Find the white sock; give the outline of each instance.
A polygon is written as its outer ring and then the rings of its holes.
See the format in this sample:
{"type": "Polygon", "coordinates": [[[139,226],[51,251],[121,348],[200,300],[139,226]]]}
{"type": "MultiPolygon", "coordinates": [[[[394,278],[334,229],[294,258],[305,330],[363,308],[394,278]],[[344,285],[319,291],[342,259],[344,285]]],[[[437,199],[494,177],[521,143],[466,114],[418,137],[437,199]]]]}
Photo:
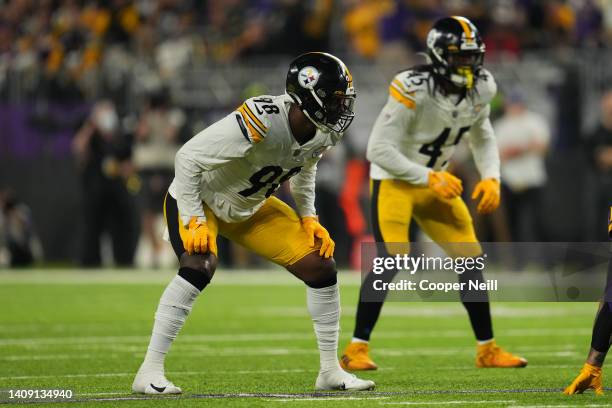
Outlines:
{"type": "Polygon", "coordinates": [[[494,341],[494,338],[490,338],[492,339],[484,340],[477,340],[477,344],[480,345],[484,345],[490,343],[494,341]]]}
{"type": "Polygon", "coordinates": [[[158,372],[164,373],[164,360],[169,348],[184,324],[194,302],[200,291],[183,278],[177,275],[173,279],[168,285],[162,295],[155,316],[155,321],[150,341],[144,361],[141,367],[141,371],[158,372]]]}
{"type": "Polygon", "coordinates": [[[368,340],[364,340],[356,337],[353,337],[351,341],[351,343],[361,343],[368,344],[369,342],[368,340]]]}
{"type": "Polygon", "coordinates": [[[324,288],[315,288],[307,287],[307,307],[313,321],[314,330],[316,335],[320,354],[320,371],[341,370],[338,360],[337,352],[339,332],[340,308],[340,299],[338,285],[334,284],[335,285],[324,288]]]}

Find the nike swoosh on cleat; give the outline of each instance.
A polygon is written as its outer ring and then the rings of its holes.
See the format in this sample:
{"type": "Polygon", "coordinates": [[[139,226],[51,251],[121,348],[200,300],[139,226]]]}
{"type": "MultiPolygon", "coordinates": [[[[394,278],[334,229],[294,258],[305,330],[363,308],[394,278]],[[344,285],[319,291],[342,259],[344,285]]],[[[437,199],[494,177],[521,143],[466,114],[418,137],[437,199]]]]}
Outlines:
{"type": "Polygon", "coordinates": [[[346,390],[346,386],[345,383],[342,383],[340,386],[340,390],[346,390]]]}
{"type": "Polygon", "coordinates": [[[160,393],[163,393],[167,387],[157,387],[151,383],[150,382],[150,386],[155,390],[160,393]]]}

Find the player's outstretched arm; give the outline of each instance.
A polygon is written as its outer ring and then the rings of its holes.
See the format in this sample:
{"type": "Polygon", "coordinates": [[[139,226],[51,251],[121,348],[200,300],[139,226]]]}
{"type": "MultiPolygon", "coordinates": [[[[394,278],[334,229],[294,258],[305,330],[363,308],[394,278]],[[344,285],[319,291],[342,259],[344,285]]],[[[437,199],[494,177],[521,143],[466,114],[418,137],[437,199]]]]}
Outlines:
{"type": "Polygon", "coordinates": [[[496,210],[500,203],[500,163],[499,152],[493,128],[489,118],[490,106],[486,106],[481,113],[477,121],[470,132],[469,145],[473,155],[477,167],[481,176],[481,180],[476,186],[472,194],[472,200],[480,200],[476,210],[482,214],[490,213],[496,210]]]}
{"type": "MultiPolygon", "coordinates": [[[[582,393],[589,389],[593,389],[597,395],[603,395],[602,377],[603,379],[602,369],[607,353],[610,347],[610,342],[612,331],[612,312],[611,303],[606,301],[602,301],[598,310],[593,329],[591,341],[591,349],[584,365],[579,374],[564,391],[565,394],[569,395],[582,393]]],[[[610,280],[610,273],[612,273],[612,258],[608,266],[608,283],[610,280]]],[[[607,292],[604,299],[609,299],[609,292],[607,292]]],[[[607,289],[611,286],[606,285],[607,289]]]]}
{"type": "Polygon", "coordinates": [[[586,363],[585,363],[579,374],[563,392],[565,395],[581,394],[588,389],[593,389],[597,395],[603,395],[602,376],[602,368],[586,363]]]}
{"type": "Polygon", "coordinates": [[[291,194],[295,202],[297,211],[300,217],[316,216],[315,201],[315,187],[317,166],[317,162],[306,164],[295,176],[290,179],[290,186],[291,194]]]}
{"type": "Polygon", "coordinates": [[[328,232],[318,221],[314,204],[315,200],[315,182],[316,178],[317,162],[315,162],[306,166],[295,176],[290,181],[291,192],[296,204],[297,211],[301,218],[302,225],[309,237],[309,243],[311,247],[315,247],[315,239],[321,239],[321,246],[319,255],[325,258],[329,258],[333,256],[335,245],[328,232]]]}

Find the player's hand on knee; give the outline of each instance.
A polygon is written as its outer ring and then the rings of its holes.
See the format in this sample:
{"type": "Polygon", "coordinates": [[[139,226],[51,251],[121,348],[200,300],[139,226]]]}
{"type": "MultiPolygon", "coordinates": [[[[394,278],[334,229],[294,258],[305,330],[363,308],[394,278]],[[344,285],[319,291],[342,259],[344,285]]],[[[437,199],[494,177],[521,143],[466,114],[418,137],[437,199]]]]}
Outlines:
{"type": "Polygon", "coordinates": [[[475,188],[472,195],[472,199],[475,200],[480,196],[482,196],[478,205],[477,208],[478,213],[485,214],[491,213],[497,209],[500,203],[500,184],[498,180],[493,178],[489,178],[480,181],[475,188]]]}
{"type": "Polygon", "coordinates": [[[210,231],[205,220],[199,219],[196,217],[192,217],[188,226],[186,235],[184,238],[184,247],[188,254],[200,253],[202,254],[208,252],[209,250],[215,254],[217,253],[215,240],[210,231]]]}
{"type": "Polygon", "coordinates": [[[433,171],[429,173],[428,186],[438,195],[446,199],[450,199],[458,196],[462,193],[463,189],[461,180],[450,173],[445,171],[437,172],[433,171]]]}
{"type": "Polygon", "coordinates": [[[321,247],[319,253],[319,255],[325,258],[330,258],[333,254],[335,248],[335,244],[327,230],[319,223],[316,216],[302,217],[302,225],[308,236],[310,246],[315,247],[315,237],[321,239],[321,247]]]}

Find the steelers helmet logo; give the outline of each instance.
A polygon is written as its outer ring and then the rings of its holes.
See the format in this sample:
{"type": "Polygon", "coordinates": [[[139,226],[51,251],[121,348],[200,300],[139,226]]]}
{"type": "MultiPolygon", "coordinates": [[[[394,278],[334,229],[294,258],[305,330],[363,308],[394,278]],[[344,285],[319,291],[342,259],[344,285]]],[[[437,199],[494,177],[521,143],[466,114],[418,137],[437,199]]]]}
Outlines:
{"type": "Polygon", "coordinates": [[[299,71],[298,76],[298,81],[300,85],[304,88],[311,89],[315,86],[318,81],[320,74],[318,70],[310,66],[306,66],[299,71]]]}

